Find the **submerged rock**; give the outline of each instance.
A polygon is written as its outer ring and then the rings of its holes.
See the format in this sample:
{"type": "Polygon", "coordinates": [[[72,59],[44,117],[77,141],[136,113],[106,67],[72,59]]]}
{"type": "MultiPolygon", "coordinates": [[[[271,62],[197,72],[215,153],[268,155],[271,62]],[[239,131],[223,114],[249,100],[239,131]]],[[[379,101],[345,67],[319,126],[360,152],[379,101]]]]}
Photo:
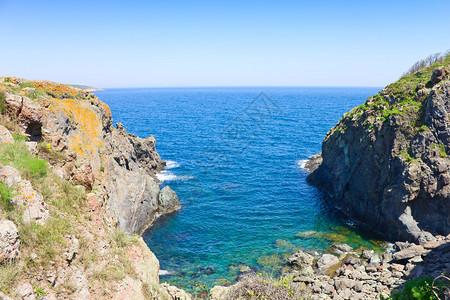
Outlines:
{"type": "Polygon", "coordinates": [[[275,248],[280,250],[283,251],[291,251],[294,247],[294,245],[290,242],[286,240],[281,239],[277,239],[274,244],[275,248]]]}
{"type": "Polygon", "coordinates": [[[283,264],[283,260],[281,256],[276,254],[271,254],[273,255],[268,255],[259,257],[257,261],[258,264],[265,267],[274,268],[281,268],[283,264]]]}

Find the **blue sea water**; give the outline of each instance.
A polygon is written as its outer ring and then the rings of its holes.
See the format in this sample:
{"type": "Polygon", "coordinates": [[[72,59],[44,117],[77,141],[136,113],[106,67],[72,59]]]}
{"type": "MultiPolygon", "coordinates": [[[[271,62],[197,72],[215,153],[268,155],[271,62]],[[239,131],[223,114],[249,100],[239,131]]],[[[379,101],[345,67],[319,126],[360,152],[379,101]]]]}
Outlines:
{"type": "Polygon", "coordinates": [[[204,290],[214,285],[235,281],[240,263],[267,271],[273,271],[264,261],[264,256],[288,254],[298,248],[323,250],[333,242],[345,242],[354,247],[362,245],[368,247],[374,246],[365,235],[345,223],[326,203],[322,194],[306,182],[307,172],[301,167],[305,160],[321,151],[321,143],[327,132],[350,109],[363,103],[367,97],[378,92],[380,88],[320,88],[316,87],[282,88],[171,88],[113,89],[95,93],[99,98],[110,106],[114,121],[123,123],[128,131],[141,137],[156,136],[158,154],[168,162],[168,167],[159,175],[164,185],[169,185],[178,194],[182,207],[180,211],[157,221],[144,235],[144,239],[160,261],[161,269],[169,271],[171,275],[161,276],[161,280],[192,291],[204,290]],[[319,231],[311,238],[295,238],[298,232],[319,231]]]}

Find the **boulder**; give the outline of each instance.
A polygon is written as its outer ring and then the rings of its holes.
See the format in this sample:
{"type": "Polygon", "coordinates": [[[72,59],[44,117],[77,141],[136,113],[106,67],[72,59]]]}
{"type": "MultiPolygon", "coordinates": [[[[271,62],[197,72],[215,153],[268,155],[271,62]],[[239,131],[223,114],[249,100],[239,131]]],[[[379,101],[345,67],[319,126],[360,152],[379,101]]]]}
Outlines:
{"type": "Polygon", "coordinates": [[[295,267],[299,271],[299,275],[301,276],[312,277],[314,276],[314,272],[312,267],[313,265],[314,257],[302,251],[299,251],[289,257],[288,260],[291,266],[295,267]]]}
{"type": "Polygon", "coordinates": [[[32,285],[28,283],[22,283],[24,284],[20,284],[16,289],[16,293],[19,297],[22,300],[35,300],[36,298],[34,294],[32,285]]]}
{"type": "Polygon", "coordinates": [[[1,181],[7,185],[8,187],[12,187],[14,184],[18,183],[22,180],[20,174],[18,170],[11,166],[6,166],[1,168],[0,169],[0,181],[1,181]]]}
{"type": "Polygon", "coordinates": [[[159,213],[161,214],[165,214],[173,212],[180,209],[181,208],[177,194],[168,186],[165,186],[160,192],[158,196],[159,213]]]}
{"type": "Polygon", "coordinates": [[[165,283],[164,283],[160,285],[160,290],[163,295],[163,299],[185,300],[191,300],[192,298],[189,294],[182,290],[174,286],[170,286],[169,284],[165,283]]]}
{"type": "Polygon", "coordinates": [[[20,245],[19,234],[17,228],[13,222],[8,220],[0,220],[0,264],[7,262],[13,261],[16,259],[20,258],[20,251],[19,249],[20,245]]]}
{"type": "Polygon", "coordinates": [[[210,299],[213,300],[224,300],[228,299],[227,296],[227,294],[231,288],[232,287],[226,286],[214,286],[210,291],[210,299]]]}
{"type": "Polygon", "coordinates": [[[329,247],[334,251],[338,252],[339,253],[344,253],[353,251],[353,248],[346,244],[342,243],[343,244],[334,244],[329,247]]]}
{"type": "Polygon", "coordinates": [[[401,260],[409,259],[414,257],[419,256],[426,254],[430,252],[430,250],[425,249],[423,246],[419,245],[413,245],[401,251],[400,251],[393,254],[393,259],[398,261],[401,260]]]}
{"type": "Polygon", "coordinates": [[[11,134],[8,129],[7,130],[4,126],[0,125],[0,143],[3,144],[10,144],[14,143],[14,140],[11,134]]]}
{"type": "Polygon", "coordinates": [[[319,259],[317,262],[317,266],[320,274],[326,274],[329,269],[334,266],[340,263],[339,259],[335,256],[330,254],[323,254],[319,259]]]}

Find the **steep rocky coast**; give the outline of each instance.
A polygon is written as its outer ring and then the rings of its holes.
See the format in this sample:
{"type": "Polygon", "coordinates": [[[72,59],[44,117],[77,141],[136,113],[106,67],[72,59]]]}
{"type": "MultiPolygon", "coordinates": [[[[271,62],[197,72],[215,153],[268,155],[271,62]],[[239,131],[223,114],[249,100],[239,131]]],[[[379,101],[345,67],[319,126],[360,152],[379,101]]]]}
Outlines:
{"type": "Polygon", "coordinates": [[[450,150],[450,80],[450,56],[446,55],[438,62],[402,78],[368,99],[364,104],[346,113],[336,126],[329,131],[323,142],[321,155],[315,156],[308,166],[312,172],[308,178],[309,182],[327,193],[332,204],[340,209],[343,214],[356,221],[370,231],[390,240],[423,243],[434,240],[436,235],[447,235],[450,231],[450,160],[447,154],[450,150]]]}
{"type": "Polygon", "coordinates": [[[189,295],[178,289],[165,284],[159,284],[159,262],[139,236],[158,217],[178,210],[180,206],[177,195],[168,186],[160,190],[155,174],[166,165],[155,150],[155,140],[153,136],[143,139],[128,133],[121,123],[113,125],[111,112],[108,106],[88,91],[67,85],[44,81],[32,81],[11,77],[0,77],[0,137],[1,141],[0,174],[1,209],[0,214],[0,298],[41,299],[190,299],[189,295]]]}

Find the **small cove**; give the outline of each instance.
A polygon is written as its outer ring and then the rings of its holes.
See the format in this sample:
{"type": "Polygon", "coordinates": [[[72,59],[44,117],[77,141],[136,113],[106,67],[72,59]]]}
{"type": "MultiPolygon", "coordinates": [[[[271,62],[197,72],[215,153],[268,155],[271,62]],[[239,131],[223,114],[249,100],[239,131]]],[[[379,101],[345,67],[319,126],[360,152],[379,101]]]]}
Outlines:
{"type": "Polygon", "coordinates": [[[144,239],[160,261],[161,269],[168,271],[161,279],[192,292],[204,290],[216,285],[234,281],[242,265],[252,266],[262,271],[273,272],[280,263],[280,259],[297,248],[323,250],[333,243],[344,242],[353,247],[376,247],[376,242],[342,221],[323,199],[323,195],[315,188],[306,183],[307,172],[301,167],[305,160],[320,151],[321,143],[327,132],[350,109],[363,103],[367,97],[376,93],[380,88],[323,88],[319,87],[291,88],[181,88],[113,89],[95,93],[99,98],[111,107],[114,121],[123,123],[128,131],[142,137],[155,135],[157,151],[168,163],[167,168],[158,177],[177,192],[182,206],[181,211],[158,220],[144,235],[144,239]]]}

